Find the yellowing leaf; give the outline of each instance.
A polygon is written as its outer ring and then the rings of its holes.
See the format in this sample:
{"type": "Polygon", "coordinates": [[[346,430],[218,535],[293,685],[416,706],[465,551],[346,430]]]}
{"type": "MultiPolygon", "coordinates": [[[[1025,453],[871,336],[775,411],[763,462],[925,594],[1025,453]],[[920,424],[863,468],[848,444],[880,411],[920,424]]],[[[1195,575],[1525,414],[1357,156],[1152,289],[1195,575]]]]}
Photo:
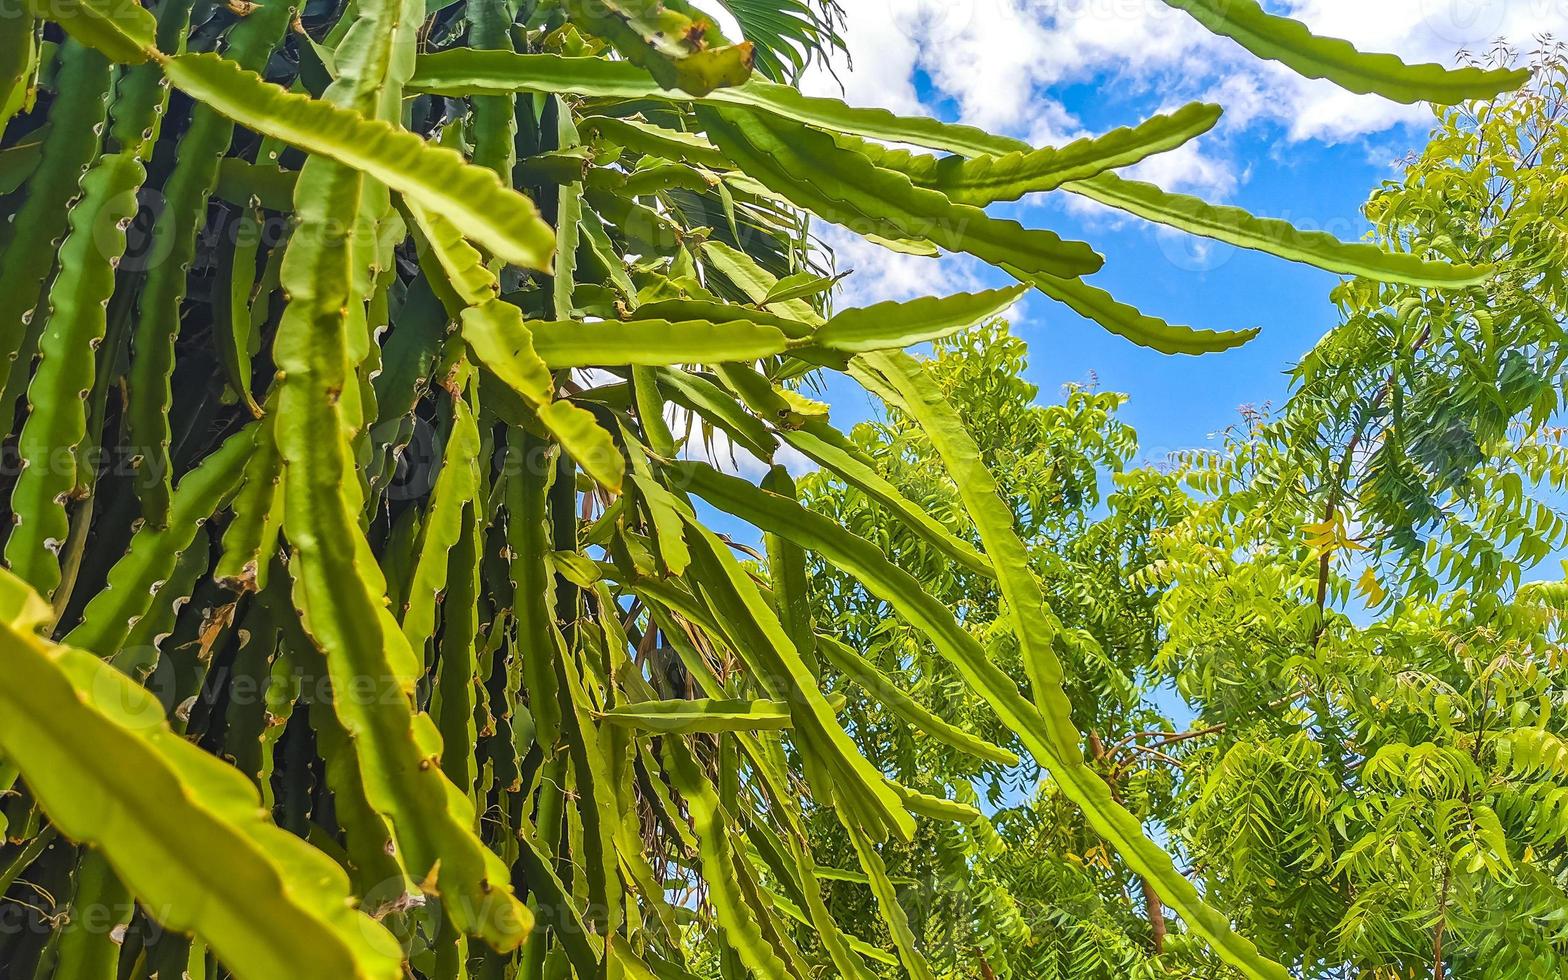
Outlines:
{"type": "Polygon", "coordinates": [[[1366,599],[1369,606],[1377,606],[1381,604],[1386,596],[1386,592],[1372,567],[1367,567],[1358,581],[1357,588],[1366,599]]]}

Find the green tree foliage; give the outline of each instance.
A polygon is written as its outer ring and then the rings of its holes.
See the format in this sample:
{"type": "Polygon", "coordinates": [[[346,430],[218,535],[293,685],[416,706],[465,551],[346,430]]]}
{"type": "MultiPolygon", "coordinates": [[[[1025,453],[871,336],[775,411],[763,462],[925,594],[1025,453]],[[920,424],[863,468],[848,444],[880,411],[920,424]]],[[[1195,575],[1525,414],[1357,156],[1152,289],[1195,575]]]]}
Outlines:
{"type": "Polygon", "coordinates": [[[1478,595],[1497,595],[1519,585],[1520,569],[1538,561],[1562,540],[1563,527],[1523,501],[1523,489],[1549,481],[1564,388],[1562,328],[1568,309],[1562,270],[1564,250],[1561,174],[1568,114],[1568,79],[1561,55],[1549,52],[1540,56],[1531,84],[1514,98],[1445,111],[1422,154],[1410,161],[1405,179],[1373,193],[1366,209],[1384,245],[1404,251],[1493,264],[1498,272],[1482,286],[1442,293],[1355,280],[1335,291],[1344,322],[1313,349],[1296,368],[1297,388],[1285,425],[1323,522],[1352,505],[1391,593],[1429,599],[1443,587],[1468,587],[1478,595]]]}
{"type": "MultiPolygon", "coordinates": [[[[1037,389],[1021,379],[1026,346],[999,320],[939,342],[928,368],[978,441],[980,455],[1013,508],[1016,529],[1061,626],[1055,649],[1069,669],[1066,689],[1074,719],[1095,746],[1166,722],[1143,698],[1158,644],[1155,596],[1133,579],[1151,560],[1151,534],[1184,514],[1188,501],[1172,478],[1129,466],[1138,451],[1134,433],[1116,417],[1124,396],[1083,387],[1069,388],[1061,405],[1037,405],[1037,389]]],[[[972,802],[999,815],[961,827],[936,827],[901,852],[899,871],[911,880],[910,904],[923,910],[935,958],[955,976],[982,976],[981,961],[998,976],[1117,976],[1146,959],[1138,938],[1149,930],[1136,902],[1121,898],[1121,889],[1142,887],[1060,794],[1024,807],[1006,805],[1033,795],[1041,770],[963,751],[899,723],[873,689],[847,673],[841,681],[857,739],[874,758],[916,785],[965,784],[981,795],[972,802]]],[[[919,633],[900,623],[855,580],[824,564],[813,569],[814,615],[902,688],[958,726],[1029,756],[919,633]]],[[[959,610],[965,626],[984,646],[987,657],[1020,684],[1029,683],[996,579],[952,563],[863,491],[824,470],[801,481],[805,504],[856,533],[878,542],[935,595],[959,610]]],[[[849,438],[918,509],[960,529],[967,524],[954,487],[924,432],[904,414],[894,410],[884,419],[855,426],[849,438]]],[[[1174,784],[1160,769],[1136,768],[1115,783],[1118,798],[1141,818],[1162,815],[1174,784]]]]}
{"type": "MultiPolygon", "coordinates": [[[[1056,616],[1072,711],[1091,761],[1124,806],[1169,840],[1187,874],[1250,935],[1301,977],[1551,977],[1568,968],[1563,808],[1568,799],[1561,673],[1565,587],[1542,562],[1563,549],[1562,338],[1564,59],[1546,50],[1520,94],[1442,111],[1426,149],[1366,205],[1383,243],[1414,255],[1495,264],[1486,284],[1453,292],[1351,279],[1334,291],[1344,318],[1297,365],[1291,397],[1279,413],[1249,411],[1215,449],[1180,454],[1170,465],[1135,467],[1136,437],[1115,415],[1121,396],[1077,387],[1050,406],[1023,380],[1024,346],[998,322],[939,341],[927,366],[977,439],[1056,616]]],[[[1051,774],[975,756],[901,726],[852,673],[839,676],[860,743],[912,777],[974,785],[990,816],[900,851],[898,864],[937,960],[954,976],[1087,977],[1231,975],[1163,906],[1159,883],[1137,873],[1083,817],[1051,774]]],[[[864,488],[824,471],[802,483],[807,505],[882,545],[964,613],[963,623],[1020,685],[1027,683],[1007,606],[991,579],[953,565],[864,488]]],[[[943,716],[1016,750],[1005,729],[863,585],[824,566],[814,578],[815,612],[943,716]]],[[[849,434],[857,448],[916,506],[970,539],[955,488],[927,434],[897,409],[849,434]]],[[[865,919],[853,893],[834,892],[835,907],[865,919]]]]}
{"type": "Polygon", "coordinates": [[[1275,941],[1306,964],[1349,964],[1371,973],[1502,977],[1552,975],[1564,968],[1559,801],[1561,586],[1540,563],[1564,544],[1560,432],[1563,305],[1560,173],[1568,79],[1560,53],[1547,52],[1525,91],[1495,104],[1447,111],[1403,181],[1375,192],[1367,207],[1384,241],[1418,253],[1438,251],[1494,261],[1499,274],[1485,286],[1445,300],[1419,289],[1382,290],[1358,280],[1336,291],[1346,320],[1297,366],[1298,389],[1277,419],[1252,419],[1214,459],[1192,460],[1188,480],[1208,499],[1168,540],[1169,555],[1153,576],[1169,584],[1161,605],[1170,626],[1162,655],[1204,723],[1225,728],[1193,745],[1186,772],[1193,804],[1179,831],[1213,886],[1247,898],[1258,923],[1292,923],[1275,941]],[[1245,844],[1222,856],[1213,845],[1222,827],[1245,844]]]}
{"type": "MultiPolygon", "coordinates": [[[[1147,808],[1133,780],[1104,780],[1071,717],[1130,670],[1103,603],[1026,561],[1024,545],[1071,534],[1047,496],[1028,523],[1010,522],[987,462],[1011,484],[1033,460],[983,460],[938,380],[900,348],[954,335],[1035,288],[1145,345],[1197,354],[1247,337],[1165,324],[1081,281],[1102,265],[1094,248],[983,210],[1027,190],[1059,187],[1198,234],[1389,282],[1453,290],[1488,281],[1486,265],[1333,239],[1117,178],[1111,171],[1200,135],[1217,113],[1200,106],[1065,148],[1033,148],[972,129],[804,96],[788,83],[841,41],[831,0],[725,0],[747,36],[732,39],[684,0],[285,3],[82,0],[28,4],[0,22],[5,222],[0,223],[0,399],[17,464],[3,482],[10,518],[0,582],[4,914],[0,968],[7,976],[498,977],[868,976],[874,968],[932,977],[935,965],[891,863],[914,841],[947,834],[940,859],[956,874],[978,814],[966,781],[934,779],[851,737],[858,724],[822,665],[845,663],[897,721],[893,744],[926,737],[996,763],[1027,753],[1110,848],[1098,852],[1158,890],[1205,951],[1253,978],[1287,975],[1210,904],[1141,826],[1147,808]],[[875,495],[973,579],[973,598],[943,569],[913,578],[882,549],[801,507],[781,470],[756,485],[681,456],[718,435],[767,461],[786,440],[875,495]],[[893,249],[970,253],[1019,279],[1017,288],[834,311],[828,259],[808,235],[811,219],[834,221],[893,249]],[[812,618],[806,550],[854,576],[945,658],[944,682],[996,714],[979,739],[902,690],[874,639],[812,618]],[[805,374],[843,370],[921,425],[952,488],[936,518],[905,498],[799,388],[805,374]],[[766,555],[751,556],[719,532],[706,504],[767,532],[766,555]],[[877,928],[862,938],[830,881],[854,883],[877,928]],[[885,157],[877,140],[908,142],[942,157],[885,157]],[[1089,674],[1061,669],[1097,645],[1111,650],[1089,674]]],[[[1188,4],[1199,19],[1265,56],[1399,99],[1489,97],[1522,81],[1511,71],[1402,66],[1249,8],[1228,19],[1188,4]]],[[[1094,465],[1126,454],[1124,432],[1091,439],[1115,400],[1088,394],[1051,422],[1065,486],[1087,507],[1094,465]]],[[[1076,560],[1135,546],[1113,535],[1076,560]]]]}

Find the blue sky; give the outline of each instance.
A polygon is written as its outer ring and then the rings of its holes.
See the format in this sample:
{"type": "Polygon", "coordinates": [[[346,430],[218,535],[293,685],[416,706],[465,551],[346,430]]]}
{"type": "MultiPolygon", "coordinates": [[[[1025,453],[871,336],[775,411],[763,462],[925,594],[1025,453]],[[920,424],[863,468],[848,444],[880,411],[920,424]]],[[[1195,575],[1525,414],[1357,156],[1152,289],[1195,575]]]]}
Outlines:
{"type": "MultiPolygon", "coordinates": [[[[1095,378],[1102,387],[1131,395],[1123,415],[1139,432],[1145,456],[1156,461],[1169,451],[1201,445],[1209,435],[1236,421],[1238,406],[1281,402],[1287,391],[1287,368],[1336,321],[1328,293],[1338,280],[1333,274],[1230,246],[1153,231],[1134,220],[1113,225],[1055,209],[1051,226],[1092,243],[1106,256],[1106,267],[1093,281],[1126,302],[1173,322],[1218,329],[1261,327],[1258,337],[1239,349],[1198,357],[1163,355],[1127,342],[1042,296],[1032,296],[1013,313],[1014,329],[1031,344],[1029,379],[1040,386],[1042,399],[1055,399],[1062,384],[1095,378]]],[[[1287,211],[1311,217],[1311,224],[1353,220],[1364,227],[1358,210],[1368,190],[1390,170],[1368,161],[1358,147],[1302,147],[1288,160],[1254,168],[1252,179],[1227,200],[1260,214],[1277,215],[1287,211]]]]}
{"type": "MultiPolygon", "coordinates": [[[[1131,176],[1356,240],[1369,230],[1358,209],[1377,182],[1398,177],[1398,159],[1422,145],[1433,111],[1350,94],[1259,61],[1157,0],[846,0],[850,61],[807,77],[807,91],[981,126],[1042,145],[1106,131],[1195,100],[1219,102],[1227,113],[1215,130],[1194,143],[1141,164],[1131,176]]],[[[1132,345],[1035,293],[1012,311],[1013,328],[1031,344],[1029,378],[1053,401],[1064,383],[1090,380],[1132,396],[1124,415],[1138,430],[1148,459],[1206,443],[1210,435],[1237,420],[1238,406],[1280,402],[1288,391],[1288,366],[1336,321],[1327,296],[1337,277],[1290,262],[1166,231],[1060,192],[990,209],[994,213],[1090,242],[1107,257],[1105,269],[1091,280],[1123,300],[1172,321],[1213,328],[1262,327],[1261,336],[1239,350],[1196,358],[1163,356],[1132,345]]],[[[1527,54],[1540,31],[1568,28],[1568,10],[1557,0],[1267,0],[1271,11],[1301,18],[1320,33],[1348,37],[1366,50],[1395,50],[1408,59],[1456,64],[1460,50],[1481,53],[1502,37],[1527,54]]],[[[930,259],[895,254],[828,227],[821,234],[837,253],[840,270],[854,269],[837,298],[840,307],[922,294],[1005,285],[1011,280],[961,255],[930,259]]],[[[835,422],[847,427],[871,408],[850,388],[832,386],[835,422]]]]}
{"type": "MultiPolygon", "coordinates": [[[[1167,452],[1202,445],[1211,434],[1238,420],[1239,406],[1281,402],[1287,391],[1289,366],[1337,321],[1327,294],[1339,279],[1330,273],[1226,245],[1154,231],[1137,220],[1111,221],[1047,201],[1044,205],[992,209],[1091,243],[1106,256],[1106,268],[1092,280],[1124,301],[1174,322],[1218,329],[1261,327],[1259,336],[1243,347],[1202,357],[1170,356],[1139,347],[1037,294],[1028,295],[1010,314],[1014,331],[1030,344],[1029,380],[1039,386],[1041,400],[1057,400],[1062,384],[1095,381],[1102,388],[1130,394],[1123,416],[1138,430],[1146,458],[1158,462],[1167,452]]],[[[1289,160],[1254,170],[1253,180],[1226,200],[1261,214],[1306,214],[1314,225],[1337,219],[1365,228],[1359,209],[1369,189],[1392,173],[1390,166],[1371,163],[1357,147],[1302,147],[1289,160]]],[[[836,422],[848,424],[858,409],[850,386],[833,386],[836,422]]],[[[974,265],[962,287],[1005,285],[1011,280],[974,265]]],[[[903,295],[896,288],[885,293],[850,291],[853,304],[903,295]]],[[[864,256],[841,253],[840,268],[866,269],[864,256]]]]}

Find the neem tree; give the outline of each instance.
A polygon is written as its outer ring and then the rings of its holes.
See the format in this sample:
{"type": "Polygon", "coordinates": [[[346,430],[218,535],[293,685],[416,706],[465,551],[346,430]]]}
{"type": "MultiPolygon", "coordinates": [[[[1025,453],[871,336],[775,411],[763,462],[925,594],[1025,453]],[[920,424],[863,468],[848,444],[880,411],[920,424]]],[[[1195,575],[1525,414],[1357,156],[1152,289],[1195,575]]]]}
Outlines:
{"type": "MultiPolygon", "coordinates": [[[[750,39],[733,43],[682,0],[321,4],[35,0],[2,22],[6,213],[0,283],[0,345],[12,355],[3,404],[16,405],[0,715],[8,841],[0,881],[37,913],[0,939],[8,976],[233,975],[243,977],[682,976],[693,947],[716,949],[726,976],[865,975],[884,954],[844,934],[822,902],[818,878],[849,875],[870,885],[906,973],[929,977],[877,848],[927,820],[971,820],[972,808],[895,784],[858,752],[814,678],[818,657],[854,661],[807,616],[804,548],[845,569],[923,633],[1129,863],[1219,956],[1256,978],[1287,975],[1211,909],[1086,764],[1053,648],[1057,627],[975,445],[920,364],[898,350],[987,318],[1033,287],[1140,344],[1189,354],[1235,346],[1250,334],[1190,330],[1138,312],[1084,281],[1102,262],[1088,245],[987,215],[984,205],[1058,188],[1191,232],[1373,280],[1451,288],[1483,281],[1488,269],[1348,242],[1122,179],[1112,171],[1204,133],[1220,112],[1202,104],[1061,148],[1035,148],[973,129],[805,96],[784,82],[837,40],[833,3],[725,0],[750,39]],[[1015,627],[1029,690],[998,670],[952,612],[869,543],[801,509],[781,469],[757,485],[687,461],[665,415],[671,408],[765,460],[784,441],[878,498],[893,516],[997,584],[1015,627]],[[844,370],[926,429],[984,545],[977,552],[893,491],[793,383],[814,369],[844,370]],[[968,252],[1019,279],[1015,288],[830,312],[805,229],[811,214],[900,250],[968,252]],[[816,868],[803,814],[831,809],[853,844],[860,870],[816,868]],[[767,531],[766,574],[741,562],[698,501],[767,531]],[[422,447],[434,455],[433,477],[400,462],[422,447]],[[918,145],[945,156],[886,150],[881,140],[918,145]]],[[[1407,65],[1314,35],[1246,0],[1171,2],[1253,52],[1358,92],[1450,103],[1517,87],[1523,73],[1407,65]]],[[[888,684],[886,705],[916,726],[933,720],[888,684]]]]}

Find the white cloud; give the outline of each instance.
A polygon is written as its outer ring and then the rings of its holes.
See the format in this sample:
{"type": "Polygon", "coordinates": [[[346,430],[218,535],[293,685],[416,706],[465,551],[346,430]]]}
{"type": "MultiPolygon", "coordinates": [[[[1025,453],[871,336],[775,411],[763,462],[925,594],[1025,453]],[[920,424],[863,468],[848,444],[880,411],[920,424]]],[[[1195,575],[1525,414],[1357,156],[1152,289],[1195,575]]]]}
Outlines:
{"type": "MultiPolygon", "coordinates": [[[[666,420],[677,440],[686,437],[686,441],[680,452],[681,458],[708,463],[723,472],[740,476],[755,482],[760,481],[772,466],[741,446],[735,444],[723,430],[713,429],[705,438],[700,420],[691,418],[684,409],[672,405],[666,407],[666,420]]],[[[792,476],[798,477],[818,469],[816,462],[784,442],[773,454],[773,463],[780,465],[792,476]]]]}
{"type": "MultiPolygon", "coordinates": [[[[933,114],[1015,136],[1037,145],[1065,143],[1089,130],[1062,102],[1072,86],[1094,84],[1110,111],[1129,106],[1119,124],[1136,122],[1152,104],[1169,109],[1195,99],[1218,102],[1227,112],[1213,133],[1132,168],[1132,176],[1213,200],[1232,198],[1250,175],[1234,148],[1245,140],[1253,151],[1264,141],[1288,155],[1290,144],[1308,140],[1330,143],[1363,141],[1371,160],[1390,155],[1377,136],[1400,131],[1413,145],[1431,118],[1431,109],[1348,93],[1329,82],[1302,78],[1280,65],[1255,58],[1228,39],[1218,37],[1162,0],[850,0],[846,34],[852,64],[838,63],[834,74],[817,68],[803,81],[807,91],[909,114],[933,114]]],[[[1500,37],[1527,54],[1543,31],[1568,35],[1568,3],[1563,0],[1263,0],[1270,11],[1303,20],[1319,35],[1347,38],[1366,51],[1394,51],[1407,61],[1460,65],[1466,56],[1484,55],[1500,37]]],[[[896,254],[830,228],[822,235],[838,252],[840,267],[858,272],[845,283],[846,302],[865,303],[944,288],[963,288],[974,280],[973,265],[951,255],[939,261],[896,254]]],[[[1099,215],[1100,206],[1069,194],[1062,203],[1075,215],[1099,215]]]]}
{"type": "MultiPolygon", "coordinates": [[[[622,381],[621,377],[613,372],[604,369],[591,367],[587,368],[576,369],[572,372],[574,380],[585,388],[613,385],[622,381]]],[[[585,318],[585,322],[591,322],[589,319],[585,318]]]]}
{"type": "Polygon", "coordinates": [[[1151,157],[1124,171],[1125,175],[1133,179],[1148,181],[1170,190],[1197,194],[1210,201],[1222,201],[1234,192],[1240,180],[1240,176],[1231,160],[1208,154],[1201,142],[1190,142],[1174,150],[1151,157]]]}
{"type": "Polygon", "coordinates": [[[1032,145],[1062,145],[1077,139],[1094,135],[1071,113],[1057,101],[1047,98],[1038,98],[1032,105],[1028,131],[1022,137],[1032,145]]]}
{"type": "MultiPolygon", "coordinates": [[[[837,69],[848,100],[910,113],[922,109],[914,78],[923,73],[935,100],[953,103],[960,121],[1044,142],[1048,136],[1074,133],[1075,122],[1052,96],[1050,87],[1094,80],[1116,98],[1157,93],[1163,102],[1196,97],[1219,98],[1234,117],[1226,126],[1247,126],[1264,119],[1281,124],[1291,140],[1343,141],[1429,118],[1429,110],[1348,93],[1327,82],[1300,78],[1278,65],[1257,60],[1232,42],[1208,33],[1194,19],[1159,0],[857,0],[850,4],[847,35],[854,67],[837,69]]],[[[1346,38],[1369,51],[1395,51],[1406,60],[1458,65],[1460,50],[1482,55],[1500,37],[1527,51],[1539,32],[1568,33],[1568,5],[1558,0],[1278,0],[1269,9],[1304,21],[1318,34],[1346,38]]],[[[821,70],[806,82],[815,94],[838,94],[837,85],[821,70]]]]}
{"type": "MultiPolygon", "coordinates": [[[[1348,39],[1364,50],[1396,52],[1409,63],[1432,62],[1452,67],[1461,64],[1460,51],[1472,58],[1485,57],[1500,38],[1525,55],[1535,47],[1538,34],[1568,32],[1568,7],[1556,0],[1378,0],[1374,3],[1345,0],[1292,0],[1286,12],[1309,24],[1320,34],[1348,39]]],[[[1426,124],[1432,114],[1426,106],[1404,106],[1375,97],[1350,94],[1327,82],[1301,79],[1274,68],[1281,89],[1286,90],[1289,132],[1292,139],[1318,139],[1333,142],[1381,131],[1400,123],[1426,124]]]]}
{"type": "Polygon", "coordinates": [[[887,300],[902,300],[928,294],[981,289],[975,261],[964,255],[945,255],[939,258],[896,252],[838,227],[818,224],[815,228],[816,234],[833,250],[838,272],[855,271],[840,282],[837,300],[840,307],[859,306],[887,300]]]}
{"type": "MultiPolygon", "coordinates": [[[[956,101],[961,120],[992,131],[1014,132],[1028,126],[1036,86],[1056,81],[1060,77],[1058,64],[1050,55],[1054,46],[1050,25],[1035,17],[1027,5],[1016,0],[995,0],[973,4],[974,14],[960,30],[950,30],[947,37],[932,38],[920,44],[921,64],[930,74],[933,84],[956,101]]],[[[920,10],[936,10],[925,19],[939,23],[949,16],[939,11],[965,7],[963,0],[954,5],[943,0],[924,0],[907,6],[920,10]]],[[[883,0],[889,4],[900,4],[900,0],[883,0]]]]}
{"type": "Polygon", "coordinates": [[[902,114],[922,114],[928,111],[917,96],[913,78],[918,54],[914,38],[902,31],[889,30],[880,0],[847,4],[845,36],[851,51],[852,67],[840,59],[832,72],[817,66],[802,80],[802,87],[808,94],[843,98],[851,104],[882,107],[902,114]]]}

